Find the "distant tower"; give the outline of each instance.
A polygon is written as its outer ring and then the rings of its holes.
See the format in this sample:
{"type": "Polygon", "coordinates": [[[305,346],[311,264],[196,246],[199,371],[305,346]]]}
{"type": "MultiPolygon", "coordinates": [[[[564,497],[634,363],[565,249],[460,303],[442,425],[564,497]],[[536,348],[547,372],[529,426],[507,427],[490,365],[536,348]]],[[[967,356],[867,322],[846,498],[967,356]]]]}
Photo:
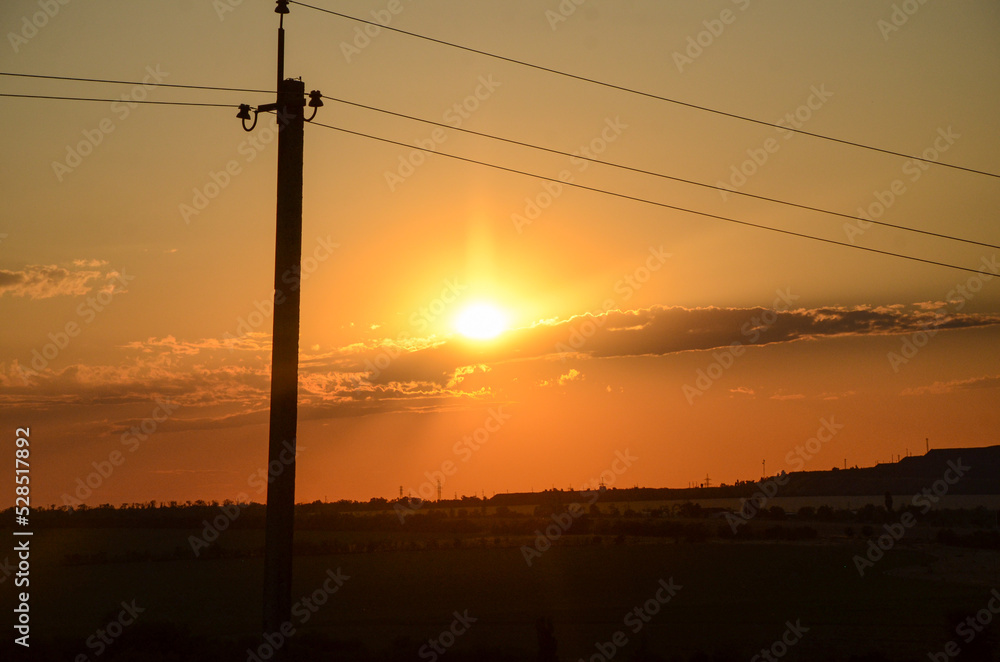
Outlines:
{"type": "Polygon", "coordinates": [[[399,498],[402,499],[403,497],[403,493],[404,489],[402,485],[400,485],[399,490],[399,498]]]}
{"type": "Polygon", "coordinates": [[[704,486],[706,488],[711,486],[709,475],[706,472],[706,476],[704,486]]]}

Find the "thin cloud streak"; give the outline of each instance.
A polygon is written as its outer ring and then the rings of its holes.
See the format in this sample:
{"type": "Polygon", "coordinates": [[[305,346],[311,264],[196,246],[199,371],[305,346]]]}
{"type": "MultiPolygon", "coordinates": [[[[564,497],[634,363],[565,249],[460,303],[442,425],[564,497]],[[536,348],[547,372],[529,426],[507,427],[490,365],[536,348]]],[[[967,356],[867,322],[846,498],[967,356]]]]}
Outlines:
{"type": "MultiPolygon", "coordinates": [[[[799,309],[779,312],[762,308],[698,308],[662,307],[581,315],[565,320],[549,320],[509,332],[498,342],[483,344],[456,338],[409,339],[405,348],[380,339],[323,352],[302,352],[300,363],[300,414],[303,419],[344,417],[408,411],[440,411],[498,400],[492,374],[497,365],[554,360],[571,356],[581,359],[659,356],[719,348],[738,342],[749,347],[846,336],[883,336],[929,329],[957,329],[1000,325],[1000,316],[968,313],[941,318],[930,308],[919,304],[910,306],[799,309]],[[393,357],[382,369],[372,370],[377,358],[387,354],[393,357]]],[[[63,405],[148,407],[155,397],[168,398],[182,408],[168,426],[175,431],[236,427],[266,423],[270,373],[270,337],[257,333],[238,340],[238,352],[227,339],[185,340],[170,336],[129,343],[120,348],[126,359],[117,366],[74,365],[24,378],[15,364],[0,369],[0,403],[45,411],[63,405]]],[[[948,389],[996,386],[992,381],[919,387],[905,394],[943,392],[948,389]]],[[[545,386],[564,386],[585,378],[581,369],[558,372],[545,386]]],[[[136,421],[112,416],[114,429],[127,429],[136,421]]],[[[734,394],[754,397],[753,390],[738,389],[734,394]]],[[[772,399],[802,397],[778,393],[772,399]]]]}

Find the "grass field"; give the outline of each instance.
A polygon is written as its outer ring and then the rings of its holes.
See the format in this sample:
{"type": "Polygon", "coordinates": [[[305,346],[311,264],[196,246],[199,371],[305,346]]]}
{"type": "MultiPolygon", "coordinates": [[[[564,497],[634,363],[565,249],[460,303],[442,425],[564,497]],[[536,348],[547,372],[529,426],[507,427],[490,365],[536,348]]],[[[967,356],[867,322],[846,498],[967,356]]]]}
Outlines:
{"type": "MultiPolygon", "coordinates": [[[[935,572],[935,557],[943,551],[930,545],[894,549],[862,578],[851,558],[864,548],[861,542],[767,543],[683,543],[633,540],[625,544],[556,545],[528,566],[517,544],[501,547],[466,540],[464,547],[429,550],[296,557],[293,596],[308,596],[321,587],[328,571],[339,569],[351,578],[304,622],[297,622],[298,638],[311,632],[361,644],[370,651],[395,651],[391,659],[419,659],[420,646],[446,629],[459,611],[477,619],[447,653],[460,660],[463,651],[508,651],[510,659],[534,659],[537,649],[536,620],[542,616],[552,620],[561,660],[589,659],[620,630],[627,639],[615,659],[636,659],[640,649],[685,660],[699,650],[745,660],[780,637],[791,620],[809,628],[784,659],[847,660],[851,654],[880,650],[892,659],[927,659],[928,650],[940,650],[955,634],[947,629],[946,613],[955,609],[976,610],[986,606],[991,586],[1000,586],[996,553],[986,553],[986,575],[971,583],[955,583],[935,572]],[[625,615],[655,597],[661,578],[683,587],[646,622],[625,615]]],[[[36,640],[56,638],[79,643],[79,652],[94,660],[86,639],[111,619],[123,600],[145,608],[139,622],[181,624],[193,633],[219,639],[259,634],[262,558],[65,564],[66,554],[144,550],[163,553],[186,545],[192,531],[167,529],[39,530],[32,543],[32,615],[36,640]]],[[[260,530],[234,530],[223,533],[218,544],[247,550],[263,543],[260,530]]],[[[305,532],[299,538],[377,539],[386,535],[305,532]]],[[[115,659],[114,644],[98,659],[115,659]]]]}

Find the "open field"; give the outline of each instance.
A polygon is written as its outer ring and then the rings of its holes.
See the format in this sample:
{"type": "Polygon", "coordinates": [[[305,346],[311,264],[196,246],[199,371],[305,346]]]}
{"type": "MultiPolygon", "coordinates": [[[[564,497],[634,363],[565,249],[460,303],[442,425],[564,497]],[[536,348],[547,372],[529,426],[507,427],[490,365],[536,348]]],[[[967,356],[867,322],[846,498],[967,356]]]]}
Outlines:
{"type": "MultiPolygon", "coordinates": [[[[668,510],[692,503],[707,509],[722,509],[735,510],[742,505],[742,498],[691,498],[660,500],[626,500],[607,495],[594,504],[601,513],[625,512],[630,509],[640,513],[664,509],[668,510]]],[[[882,506],[886,497],[882,495],[833,497],[827,496],[796,496],[792,497],[774,496],[768,500],[768,506],[780,507],[792,514],[804,507],[818,508],[822,506],[828,506],[838,509],[853,510],[871,506],[882,506]]],[[[938,503],[933,504],[933,509],[972,509],[981,507],[993,510],[1000,509],[1000,495],[976,495],[951,494],[940,497],[938,503]]],[[[529,515],[535,511],[535,505],[512,505],[505,507],[512,512],[529,515]]],[[[376,510],[366,509],[351,512],[355,514],[393,514],[391,509],[376,510]]],[[[497,514],[498,506],[485,506],[473,510],[489,515],[497,514]]],[[[898,504],[910,504],[914,495],[897,495],[898,504]]]]}
{"type": "MultiPolygon", "coordinates": [[[[597,545],[584,537],[561,541],[528,565],[518,545],[532,541],[470,538],[440,540],[438,549],[296,557],[294,596],[309,596],[322,586],[329,569],[350,578],[297,628],[297,639],[312,633],[354,643],[387,659],[420,659],[421,646],[450,626],[457,612],[477,619],[448,652],[449,659],[486,659],[483,651],[504,652],[502,659],[536,659],[536,619],[551,618],[561,660],[589,659],[620,630],[627,639],[616,659],[638,659],[639,650],[686,660],[699,650],[745,660],[780,637],[791,620],[809,628],[785,659],[846,660],[853,654],[879,650],[895,660],[922,659],[956,635],[947,628],[946,615],[953,610],[975,611],[987,605],[992,587],[1000,587],[1000,553],[900,543],[861,578],[851,558],[863,550],[864,542],[822,539],[810,543],[716,542],[694,543],[632,538],[618,544],[607,538],[597,545]],[[663,579],[682,588],[646,622],[625,616],[655,597],[663,579]]],[[[37,642],[59,638],[69,648],[96,660],[86,640],[109,620],[125,600],[145,609],[137,622],[183,625],[190,633],[228,641],[233,660],[247,660],[245,643],[258,629],[263,564],[260,557],[67,564],[65,555],[104,552],[114,557],[129,550],[164,554],[177,547],[187,548],[192,531],[176,529],[52,529],[35,534],[32,572],[34,635],[37,642]]],[[[262,530],[225,531],[217,544],[247,551],[262,545],[262,530]]],[[[384,539],[386,534],[304,531],[299,540],[355,542],[384,539]]],[[[115,644],[98,659],[115,659],[115,644]]]]}

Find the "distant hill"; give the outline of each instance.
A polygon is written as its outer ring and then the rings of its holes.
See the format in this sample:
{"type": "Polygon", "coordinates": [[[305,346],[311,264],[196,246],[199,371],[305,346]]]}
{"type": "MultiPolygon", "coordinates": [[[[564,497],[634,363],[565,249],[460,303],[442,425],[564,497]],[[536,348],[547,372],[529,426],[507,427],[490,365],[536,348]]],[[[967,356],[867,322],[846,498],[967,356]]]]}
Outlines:
{"type": "MultiPolygon", "coordinates": [[[[935,482],[950,480],[954,484],[939,483],[939,488],[946,484],[950,495],[1000,495],[1000,445],[978,448],[934,449],[923,455],[907,457],[895,463],[879,464],[874,467],[794,472],[787,475],[788,481],[778,489],[781,497],[802,497],[877,496],[888,492],[896,496],[913,495],[925,489],[933,490],[935,482]]],[[[645,501],[746,497],[758,489],[755,482],[741,482],[735,485],[703,488],[642,488],[610,489],[601,495],[602,501],[645,501]]],[[[548,490],[541,493],[511,493],[494,495],[488,502],[491,506],[515,506],[568,503],[585,498],[580,492],[569,490],[548,490]]]]}
{"type": "Polygon", "coordinates": [[[913,494],[932,487],[937,480],[958,480],[948,487],[948,495],[973,495],[1000,494],[1000,445],[980,448],[934,449],[923,455],[903,458],[898,462],[877,465],[873,467],[832,471],[798,472],[789,475],[790,480],[781,490],[782,496],[853,496],[878,495],[888,491],[893,494],[913,494]]]}

